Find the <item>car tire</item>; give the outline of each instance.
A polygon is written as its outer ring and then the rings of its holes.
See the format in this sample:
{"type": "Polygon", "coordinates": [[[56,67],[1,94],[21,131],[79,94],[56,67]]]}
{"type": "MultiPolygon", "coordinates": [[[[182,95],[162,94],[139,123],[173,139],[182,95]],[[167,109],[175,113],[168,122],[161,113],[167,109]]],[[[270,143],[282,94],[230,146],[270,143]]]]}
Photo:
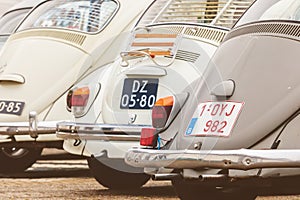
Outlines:
{"type": "Polygon", "coordinates": [[[227,192],[224,192],[211,185],[207,185],[203,182],[200,183],[198,182],[180,179],[175,179],[171,181],[176,193],[181,200],[186,200],[203,199],[224,200],[237,200],[241,199],[246,200],[252,200],[256,199],[257,195],[253,193],[250,193],[244,190],[239,190],[227,192]]]}
{"type": "Polygon", "coordinates": [[[150,178],[150,176],[143,173],[133,173],[121,171],[113,168],[104,164],[97,159],[92,157],[87,159],[88,163],[88,165],[92,174],[97,181],[99,183],[105,187],[112,189],[116,189],[120,190],[127,189],[134,189],[139,188],[145,184],[150,178]]]}
{"type": "Polygon", "coordinates": [[[27,148],[7,147],[3,147],[1,148],[0,149],[0,163],[1,161],[0,169],[0,173],[16,173],[25,171],[27,169],[35,163],[37,159],[39,159],[41,155],[42,149],[43,148],[27,148]]]}

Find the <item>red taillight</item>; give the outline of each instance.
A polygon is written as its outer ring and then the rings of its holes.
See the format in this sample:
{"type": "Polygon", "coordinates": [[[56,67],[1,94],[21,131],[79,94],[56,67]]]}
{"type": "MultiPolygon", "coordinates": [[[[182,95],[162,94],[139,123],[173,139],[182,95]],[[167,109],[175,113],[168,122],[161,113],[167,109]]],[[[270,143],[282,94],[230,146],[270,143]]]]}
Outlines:
{"type": "Polygon", "coordinates": [[[173,97],[171,96],[167,96],[169,97],[162,98],[157,101],[152,109],[152,126],[156,128],[161,128],[165,127],[173,107],[173,97]]]}
{"type": "Polygon", "coordinates": [[[71,101],[72,106],[78,106],[85,107],[87,104],[90,92],[89,88],[87,87],[82,87],[84,88],[79,88],[73,91],[72,100],[71,99],[72,103],[71,101]]]}
{"type": "Polygon", "coordinates": [[[67,96],[67,106],[70,111],[72,107],[85,107],[87,104],[89,97],[90,91],[88,87],[81,87],[83,88],[79,88],[69,91],[69,92],[67,96]]]}
{"type": "Polygon", "coordinates": [[[156,147],[157,145],[157,138],[156,129],[154,128],[142,128],[140,141],[140,145],[143,146],[156,147]]]}

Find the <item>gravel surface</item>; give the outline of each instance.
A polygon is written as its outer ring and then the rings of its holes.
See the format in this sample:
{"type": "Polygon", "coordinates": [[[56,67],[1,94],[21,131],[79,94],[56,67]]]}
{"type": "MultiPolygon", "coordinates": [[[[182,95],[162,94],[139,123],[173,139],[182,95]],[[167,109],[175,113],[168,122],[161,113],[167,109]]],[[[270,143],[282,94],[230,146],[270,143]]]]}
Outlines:
{"type": "MultiPolygon", "coordinates": [[[[73,159],[63,160],[65,159],[54,160],[45,159],[37,161],[30,169],[23,173],[11,175],[4,174],[0,175],[0,199],[20,199],[24,200],[39,199],[87,199],[91,200],[95,199],[108,200],[151,200],[178,200],[178,199],[169,181],[150,181],[141,188],[136,190],[118,191],[114,191],[101,186],[90,174],[86,161],[81,159],[73,159]]],[[[257,197],[257,200],[300,200],[300,195],[296,196],[257,197]]]]}
{"type": "Polygon", "coordinates": [[[6,179],[8,178],[1,179],[0,199],[100,199],[107,200],[120,199],[124,200],[131,199],[140,199],[147,200],[153,199],[157,200],[168,199],[173,200],[178,199],[172,189],[172,188],[168,182],[161,183],[156,183],[150,182],[142,188],[138,190],[134,191],[127,191],[119,192],[110,190],[103,187],[99,184],[92,178],[77,177],[77,178],[44,178],[26,179],[22,178],[14,179],[6,179]]]}
{"type": "MultiPolygon", "coordinates": [[[[103,187],[90,177],[75,177],[71,178],[0,178],[0,199],[20,199],[24,200],[29,199],[87,199],[94,200],[92,199],[111,200],[178,200],[171,186],[170,182],[166,181],[160,182],[149,181],[144,187],[138,190],[128,191],[114,191],[103,187]]],[[[257,200],[299,200],[300,196],[278,196],[276,197],[258,197],[257,200]]]]}

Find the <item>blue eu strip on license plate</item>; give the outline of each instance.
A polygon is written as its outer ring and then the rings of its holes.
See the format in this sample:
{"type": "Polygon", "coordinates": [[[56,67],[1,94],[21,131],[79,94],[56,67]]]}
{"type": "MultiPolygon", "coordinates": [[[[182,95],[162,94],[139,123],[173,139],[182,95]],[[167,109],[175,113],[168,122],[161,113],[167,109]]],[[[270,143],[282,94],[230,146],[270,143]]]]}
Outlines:
{"type": "Polygon", "coordinates": [[[124,80],[124,82],[123,89],[121,98],[120,107],[122,109],[151,109],[154,105],[156,101],[156,98],[158,86],[158,79],[142,79],[128,78],[124,80]]]}
{"type": "Polygon", "coordinates": [[[192,134],[193,130],[198,119],[199,118],[192,118],[192,120],[191,120],[187,130],[186,133],[186,135],[188,135],[192,134]]]}

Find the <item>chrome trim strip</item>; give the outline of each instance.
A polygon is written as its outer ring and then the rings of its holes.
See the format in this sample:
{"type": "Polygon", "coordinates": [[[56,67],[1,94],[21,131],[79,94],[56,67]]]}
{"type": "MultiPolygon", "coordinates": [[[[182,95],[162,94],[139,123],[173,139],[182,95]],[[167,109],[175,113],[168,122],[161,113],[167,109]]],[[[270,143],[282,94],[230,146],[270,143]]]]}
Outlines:
{"type": "Polygon", "coordinates": [[[49,134],[53,133],[53,135],[56,131],[56,125],[57,121],[48,121],[44,122],[40,122],[38,123],[37,124],[33,130],[29,122],[6,122],[0,123],[0,135],[7,135],[11,136],[16,135],[30,135],[34,137],[32,138],[36,138],[38,134],[49,134]]]}
{"type": "Polygon", "coordinates": [[[115,124],[95,124],[85,123],[65,122],[58,122],[57,125],[57,137],[65,139],[79,139],[94,140],[117,141],[140,141],[140,135],[142,128],[147,128],[152,127],[147,125],[135,125],[119,124],[121,125],[115,124]]]}
{"type": "Polygon", "coordinates": [[[91,140],[95,140],[112,141],[140,141],[140,136],[130,135],[115,135],[97,134],[79,133],[73,133],[57,132],[56,134],[58,138],[67,139],[72,139],[91,140]]]}
{"type": "Polygon", "coordinates": [[[233,169],[244,170],[264,168],[296,168],[300,167],[300,150],[253,150],[249,149],[229,150],[214,150],[208,151],[186,150],[161,150],[139,149],[130,149],[125,156],[126,163],[135,167],[141,167],[158,168],[162,167],[169,168],[188,169],[205,168],[228,169],[233,169]]]}

